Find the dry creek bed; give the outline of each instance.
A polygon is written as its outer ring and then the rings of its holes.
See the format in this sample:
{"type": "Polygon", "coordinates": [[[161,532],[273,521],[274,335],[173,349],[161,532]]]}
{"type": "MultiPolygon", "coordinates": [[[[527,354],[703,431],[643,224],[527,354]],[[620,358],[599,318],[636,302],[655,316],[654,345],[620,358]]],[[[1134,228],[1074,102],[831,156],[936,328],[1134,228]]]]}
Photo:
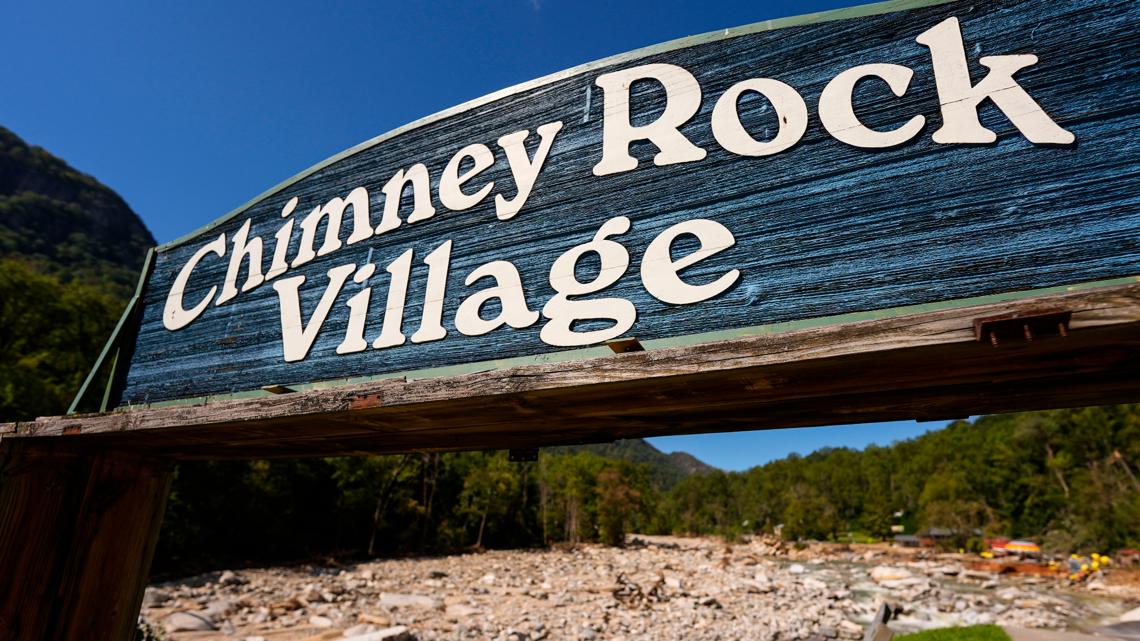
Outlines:
{"type": "Polygon", "coordinates": [[[903,609],[892,630],[908,630],[977,623],[1064,629],[1089,628],[1113,622],[1140,604],[1140,587],[1115,584],[1111,576],[1084,586],[1061,586],[1051,577],[1011,577],[968,570],[961,555],[924,555],[878,546],[813,545],[799,551],[767,538],[729,545],[716,539],[636,536],[624,550],[590,545],[571,549],[502,551],[429,558],[386,560],[348,565],[301,566],[225,571],[150,586],[145,594],[143,618],[173,641],[312,641],[334,639],[381,641],[494,639],[499,641],[584,640],[806,640],[857,639],[884,600],[903,609]]]}

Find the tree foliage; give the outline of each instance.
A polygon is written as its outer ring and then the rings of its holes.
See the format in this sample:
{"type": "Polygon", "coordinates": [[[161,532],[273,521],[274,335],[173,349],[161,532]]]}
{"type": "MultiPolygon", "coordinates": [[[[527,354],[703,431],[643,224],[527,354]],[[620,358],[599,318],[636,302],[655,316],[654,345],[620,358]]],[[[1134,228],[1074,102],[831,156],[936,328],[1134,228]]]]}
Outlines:
{"type": "Polygon", "coordinates": [[[1107,550],[1140,544],[1140,493],[1135,474],[1140,455],[1140,406],[1131,405],[984,417],[972,422],[961,421],[911,440],[863,450],[825,449],[803,456],[794,455],[739,473],[716,471],[688,476],[672,485],[661,484],[648,463],[634,463],[579,449],[543,451],[537,463],[510,463],[502,451],[234,463],[188,463],[180,465],[159,549],[159,569],[197,569],[225,563],[261,562],[332,553],[385,555],[597,541],[620,545],[627,532],[740,535],[779,529],[786,538],[845,540],[850,533],[887,538],[899,512],[908,529],[944,528],[961,534],[953,545],[965,545],[975,531],[1038,539],[1056,551],[1107,550]]]}
{"type": "Polygon", "coordinates": [[[41,274],[20,259],[0,259],[0,421],[24,420],[65,411],[111,332],[122,309],[122,302],[102,289],[77,281],[64,282],[54,276],[41,274]]]}
{"type": "Polygon", "coordinates": [[[955,533],[954,545],[964,545],[977,533],[1036,538],[1057,551],[1072,549],[1111,549],[1140,544],[1140,486],[1135,475],[1140,456],[1140,405],[1124,405],[981,417],[974,422],[958,421],[943,429],[887,447],[871,446],[862,451],[827,448],[803,457],[795,455],[741,473],[694,476],[680,483],[662,499],[662,509],[654,518],[658,528],[677,532],[727,535],[776,529],[788,538],[843,539],[849,532],[886,538],[893,523],[902,523],[911,532],[937,527],[955,533]]]}
{"type": "Polygon", "coordinates": [[[526,547],[564,541],[606,541],[620,545],[627,530],[647,530],[654,492],[646,466],[587,453],[542,455],[537,463],[510,463],[505,452],[466,452],[462,453],[236,462],[186,462],[178,467],[161,536],[156,568],[160,572],[203,570],[215,566],[276,561],[332,554],[381,555],[450,551],[486,547],[526,547]]]}

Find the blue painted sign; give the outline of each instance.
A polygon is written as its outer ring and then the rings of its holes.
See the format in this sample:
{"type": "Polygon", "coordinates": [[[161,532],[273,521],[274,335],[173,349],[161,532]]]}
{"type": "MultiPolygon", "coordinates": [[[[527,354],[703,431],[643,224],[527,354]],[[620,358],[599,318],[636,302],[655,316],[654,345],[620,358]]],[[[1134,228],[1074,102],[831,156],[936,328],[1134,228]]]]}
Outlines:
{"type": "Polygon", "coordinates": [[[142,314],[120,402],[141,403],[556,352],[628,337],[654,339],[1140,274],[1140,5],[1134,2],[1047,0],[1039,2],[889,3],[734,29],[675,42],[590,64],[494,94],[366,142],[297,176],[188,238],[160,247],[145,285],[142,314]]]}

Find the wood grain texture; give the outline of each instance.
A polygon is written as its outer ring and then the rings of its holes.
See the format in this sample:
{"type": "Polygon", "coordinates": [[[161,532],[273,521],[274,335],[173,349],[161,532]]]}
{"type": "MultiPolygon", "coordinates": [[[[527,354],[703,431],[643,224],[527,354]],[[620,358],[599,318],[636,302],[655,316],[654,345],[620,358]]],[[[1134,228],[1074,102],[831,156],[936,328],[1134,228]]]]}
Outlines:
{"type": "Polygon", "coordinates": [[[520,447],[675,434],[894,420],[962,417],[974,414],[1137,401],[1140,388],[1140,284],[1050,296],[674,348],[621,354],[587,360],[500,369],[461,376],[409,380],[397,379],[252,399],[46,418],[19,424],[4,440],[63,440],[93,447],[133,448],[166,456],[186,458],[235,458],[520,447]],[[974,339],[973,320],[1011,313],[1031,313],[1043,310],[1064,310],[1073,313],[1068,336],[992,346],[974,339]]]}
{"type": "MultiPolygon", "coordinates": [[[[501,328],[483,337],[458,334],[452,318],[459,301],[474,290],[462,281],[476,266],[498,258],[513,261],[521,272],[530,308],[537,311],[554,293],[547,282],[548,267],[561,252],[589,239],[602,222],[615,215],[629,216],[634,228],[621,239],[634,257],[626,276],[603,294],[634,301],[640,316],[628,334],[644,340],[1140,274],[1140,116],[1140,5],[1127,1],[1051,0],[1040,2],[951,3],[895,13],[748,34],[615,64],[523,91],[409,131],[341,160],[262,200],[201,239],[161,251],[145,294],[145,309],[121,403],[133,404],[399,371],[557,351],[537,338],[544,319],[528,329],[501,328]],[[285,201],[297,195],[300,213],[363,184],[371,192],[374,223],[384,203],[380,188],[395,171],[419,161],[429,166],[435,218],[400,227],[292,271],[321,286],[330,266],[371,259],[378,265],[367,337],[377,336],[388,278],[383,268],[409,247],[416,251],[403,329],[409,336],[418,326],[427,269],[420,259],[448,238],[455,242],[445,305],[446,340],[339,356],[334,353],[347,324],[346,300],[357,286],[347,286],[306,361],[290,364],[283,362],[277,295],[268,283],[214,308],[177,333],[163,328],[160,313],[176,273],[197,248],[223,231],[230,237],[249,216],[254,230],[269,243],[285,201]],[[1041,60],[1016,78],[1058,123],[1078,136],[1075,146],[1033,146],[989,103],[981,105],[982,123],[1000,135],[993,146],[937,145],[929,137],[940,122],[929,53],[914,37],[949,16],[959,17],[975,82],[985,75],[979,56],[1034,52],[1041,60]],[[639,169],[598,179],[590,171],[600,156],[602,101],[596,86],[587,112],[587,91],[598,74],[651,61],[681,65],[699,78],[705,98],[701,110],[681,131],[709,153],[704,161],[655,168],[651,143],[633,144],[639,169]],[[533,129],[556,119],[565,123],[528,203],[513,221],[497,221],[492,198],[465,212],[448,212],[435,197],[440,172],[456,149],[480,141],[497,150],[497,163],[476,181],[495,180],[496,190],[514,196],[514,184],[495,139],[511,131],[533,129]],[[812,113],[807,134],[796,147],[775,156],[748,159],[725,152],[713,140],[708,121],[715,100],[733,83],[751,77],[774,77],[801,91],[812,113]],[[737,246],[686,271],[686,279],[704,283],[731,267],[742,270],[739,284],[714,300],[683,306],[666,305],[648,295],[636,277],[641,254],[652,237],[673,223],[697,217],[715,219],[736,234],[737,246]],[[856,149],[832,139],[818,122],[815,107],[825,83],[842,70],[869,62],[892,62],[916,70],[907,95],[897,99],[880,83],[864,82],[855,89],[858,114],[870,127],[894,128],[916,113],[927,115],[927,126],[913,142],[889,150],[856,149]]],[[[755,96],[741,101],[742,122],[760,137],[777,125],[768,102],[755,96]]],[[[223,281],[226,260],[204,261],[187,288],[192,302],[223,281]]],[[[634,86],[634,121],[651,119],[662,107],[662,91],[648,83],[634,86]]],[[[302,297],[306,319],[320,291],[302,297]]]]}
{"type": "Polygon", "coordinates": [[[0,639],[7,641],[120,641],[132,639],[171,479],[172,466],[168,461],[102,448],[95,452],[76,447],[79,443],[54,439],[31,441],[8,441],[0,443],[0,572],[6,589],[0,590],[0,639]]]}

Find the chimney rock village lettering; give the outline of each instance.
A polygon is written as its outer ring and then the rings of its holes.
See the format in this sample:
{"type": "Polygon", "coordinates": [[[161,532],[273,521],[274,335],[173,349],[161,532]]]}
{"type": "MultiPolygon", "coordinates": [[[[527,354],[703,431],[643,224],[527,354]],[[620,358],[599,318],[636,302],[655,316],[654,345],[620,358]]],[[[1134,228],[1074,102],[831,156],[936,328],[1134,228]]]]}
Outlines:
{"type": "MultiPolygon", "coordinates": [[[[327,270],[327,282],[309,283],[304,275],[289,276],[290,270],[376,236],[397,234],[404,225],[430,225],[439,213],[432,203],[429,167],[417,162],[399,170],[379,188],[385,202],[377,220],[371,207],[373,185],[361,185],[312,207],[298,223],[299,197],[286,198],[279,211],[283,222],[269,240],[252,234],[249,218],[229,239],[224,232],[199,248],[180,269],[166,297],[162,324],[171,332],[189,326],[212,305],[221,306],[270,281],[279,301],[283,360],[289,363],[306,359],[334,304],[347,305],[348,321],[337,355],[446,339],[444,315],[452,312],[456,331],[468,336],[481,336],[503,326],[527,328],[545,319],[539,337],[550,346],[565,347],[591,345],[617,337],[631,329],[638,315],[634,303],[622,297],[592,297],[623,278],[631,263],[631,251],[640,254],[640,285],[657,300],[674,305],[689,305],[715,298],[746,276],[738,269],[724,269],[711,280],[698,285],[682,277],[683,270],[735,246],[734,232],[713,219],[688,219],[663,229],[644,247],[626,247],[621,238],[635,223],[621,214],[608,219],[583,243],[569,247],[549,266],[549,283],[555,294],[538,310],[528,306],[524,281],[511,260],[496,260],[482,264],[462,278],[471,291],[453,311],[443,309],[454,240],[446,239],[421,259],[428,269],[418,325],[408,338],[402,329],[414,254],[410,247],[384,267],[391,279],[382,298],[368,283],[377,271],[376,263],[345,262],[327,270]],[[183,300],[197,266],[211,260],[227,260],[224,281],[211,287],[196,301],[183,300]],[[695,239],[697,248],[675,257],[679,239],[695,239]],[[402,219],[400,205],[406,190],[411,190],[413,207],[402,219]],[[341,294],[350,279],[361,287],[341,304],[341,294]],[[381,315],[380,332],[367,334],[368,319],[381,315]],[[302,311],[302,296],[317,300],[306,320],[302,311]],[[575,328],[582,321],[604,321],[604,327],[585,330],[575,328]],[[486,304],[496,298],[498,305],[493,319],[484,317],[486,304]],[[592,277],[581,278],[588,260],[597,260],[592,277]],[[297,253],[288,256],[291,239],[300,234],[297,253]]],[[[1058,125],[1014,78],[1016,73],[1039,62],[1032,54],[983,56],[977,61],[989,71],[979,82],[972,82],[958,19],[951,16],[914,39],[928,49],[941,111],[941,125],[931,137],[939,145],[975,145],[993,143],[998,136],[979,121],[978,106],[988,98],[1027,141],[1041,145],[1069,145],[1075,135],[1058,125]]],[[[593,82],[603,93],[604,117],[600,157],[591,171],[597,177],[637,170],[638,160],[630,154],[631,143],[647,141],[656,147],[655,166],[702,162],[708,151],[694,143],[679,129],[699,112],[704,98],[698,80],[682,66],[654,62],[601,74],[593,82]],[[664,107],[652,122],[636,125],[631,122],[631,86],[644,81],[658,83],[666,95],[664,107]]],[[[495,217],[504,222],[519,216],[540,179],[563,121],[506,132],[491,145],[476,141],[458,150],[438,175],[437,201],[452,213],[469,210],[493,195],[495,217]],[[494,181],[481,181],[479,175],[504,159],[514,181],[514,193],[497,190],[494,181]]],[[[808,127],[809,107],[797,89],[774,78],[741,78],[717,98],[709,121],[715,142],[732,155],[760,158],[788,151],[802,139],[808,127]],[[746,94],[760,94],[771,104],[779,123],[775,134],[759,140],[742,122],[737,108],[746,94]]],[[[905,96],[915,71],[904,65],[879,62],[846,68],[829,81],[819,97],[817,115],[826,132],[847,146],[874,150],[896,147],[917,137],[926,125],[926,115],[917,113],[892,130],[872,129],[861,121],[853,100],[856,85],[865,80],[882,82],[897,98],[905,96]]]]}

